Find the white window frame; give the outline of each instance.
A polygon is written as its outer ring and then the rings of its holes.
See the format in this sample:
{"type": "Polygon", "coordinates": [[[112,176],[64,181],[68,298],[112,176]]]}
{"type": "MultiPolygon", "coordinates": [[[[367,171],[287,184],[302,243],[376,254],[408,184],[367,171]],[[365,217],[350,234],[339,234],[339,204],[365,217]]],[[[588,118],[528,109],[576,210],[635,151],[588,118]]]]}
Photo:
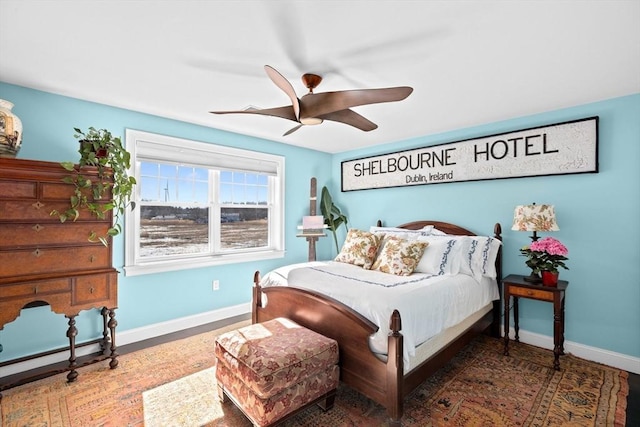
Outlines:
{"type": "MultiPolygon", "coordinates": [[[[125,276],[133,276],[220,265],[241,262],[281,258],[285,256],[284,237],[284,229],[285,161],[284,157],[265,153],[223,146],[130,129],[126,129],[126,148],[131,154],[131,166],[130,173],[140,183],[140,161],[158,161],[183,162],[184,164],[217,169],[229,169],[268,174],[270,183],[269,200],[270,211],[269,226],[269,246],[225,253],[215,253],[196,257],[192,255],[176,256],[158,261],[142,260],[138,255],[140,231],[140,217],[138,209],[127,209],[125,216],[125,276]]],[[[132,200],[138,203],[140,199],[140,188],[136,184],[132,200]]]]}

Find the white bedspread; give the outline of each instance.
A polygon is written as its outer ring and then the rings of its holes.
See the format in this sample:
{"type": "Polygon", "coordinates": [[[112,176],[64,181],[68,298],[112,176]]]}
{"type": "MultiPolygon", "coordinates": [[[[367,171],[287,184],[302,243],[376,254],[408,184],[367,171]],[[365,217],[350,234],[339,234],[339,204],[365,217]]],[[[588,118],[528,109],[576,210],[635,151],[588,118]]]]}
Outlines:
{"type": "Polygon", "coordinates": [[[498,288],[494,279],[483,278],[480,283],[470,276],[461,274],[453,276],[416,273],[409,276],[399,276],[365,269],[349,264],[329,261],[302,263],[285,266],[269,272],[261,280],[261,286],[291,286],[313,290],[334,298],[355,310],[380,327],[370,340],[371,351],[386,355],[390,316],[395,308],[401,313],[405,367],[409,360],[409,356],[415,356],[415,347],[447,328],[455,325],[490,302],[499,298],[498,288]]]}

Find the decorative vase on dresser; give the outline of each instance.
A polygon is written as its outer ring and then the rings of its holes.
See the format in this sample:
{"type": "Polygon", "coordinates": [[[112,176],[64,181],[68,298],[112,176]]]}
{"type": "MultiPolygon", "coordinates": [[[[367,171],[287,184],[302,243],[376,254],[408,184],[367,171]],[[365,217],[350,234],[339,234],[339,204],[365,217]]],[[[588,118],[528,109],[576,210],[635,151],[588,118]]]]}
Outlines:
{"type": "MultiPolygon", "coordinates": [[[[52,311],[68,317],[68,334],[70,354],[67,379],[70,383],[78,377],[75,351],[76,347],[75,338],[78,332],[75,319],[81,310],[98,309],[102,317],[103,333],[99,340],[103,354],[88,363],[110,359],[109,365],[113,370],[118,364],[115,341],[117,297],[117,271],[113,268],[111,247],[89,241],[88,237],[92,231],[105,232],[111,226],[112,216],[110,210],[103,220],[84,212],[73,222],[61,223],[58,217],[49,215],[51,211],[65,209],[74,190],[73,186],[61,180],[69,173],[58,163],[17,159],[0,158],[0,330],[6,324],[15,320],[23,309],[40,305],[49,305],[52,311]]],[[[96,175],[90,168],[82,171],[89,176],[96,175]]],[[[0,391],[13,385],[0,384],[0,391]]]]}
{"type": "Polygon", "coordinates": [[[12,111],[13,103],[2,99],[0,99],[0,157],[7,157],[11,158],[16,156],[20,148],[22,139],[22,122],[12,111]]]}

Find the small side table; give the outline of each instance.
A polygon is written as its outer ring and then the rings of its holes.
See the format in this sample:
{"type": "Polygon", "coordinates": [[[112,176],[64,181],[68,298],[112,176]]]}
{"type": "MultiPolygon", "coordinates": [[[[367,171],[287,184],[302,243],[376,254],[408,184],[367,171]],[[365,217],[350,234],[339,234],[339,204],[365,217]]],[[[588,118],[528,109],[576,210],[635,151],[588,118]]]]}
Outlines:
{"type": "Polygon", "coordinates": [[[504,288],[504,355],[509,355],[509,307],[510,297],[513,297],[513,309],[515,336],[515,341],[519,343],[519,320],[518,301],[520,297],[543,301],[552,302],[554,307],[554,370],[560,370],[559,356],[564,354],[564,327],[565,305],[565,292],[568,285],[567,281],[559,280],[557,286],[544,286],[540,283],[536,283],[525,281],[523,275],[510,275],[502,280],[504,288]]]}

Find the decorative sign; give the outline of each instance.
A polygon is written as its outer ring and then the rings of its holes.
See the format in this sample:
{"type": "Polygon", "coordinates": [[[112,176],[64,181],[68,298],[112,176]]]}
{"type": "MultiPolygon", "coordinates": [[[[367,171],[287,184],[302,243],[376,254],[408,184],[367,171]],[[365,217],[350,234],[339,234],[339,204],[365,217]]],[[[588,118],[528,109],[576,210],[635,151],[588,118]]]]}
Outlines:
{"type": "Polygon", "coordinates": [[[477,138],[342,162],[342,191],[382,188],[492,179],[571,174],[598,172],[598,116],[584,119],[477,138]]]}

